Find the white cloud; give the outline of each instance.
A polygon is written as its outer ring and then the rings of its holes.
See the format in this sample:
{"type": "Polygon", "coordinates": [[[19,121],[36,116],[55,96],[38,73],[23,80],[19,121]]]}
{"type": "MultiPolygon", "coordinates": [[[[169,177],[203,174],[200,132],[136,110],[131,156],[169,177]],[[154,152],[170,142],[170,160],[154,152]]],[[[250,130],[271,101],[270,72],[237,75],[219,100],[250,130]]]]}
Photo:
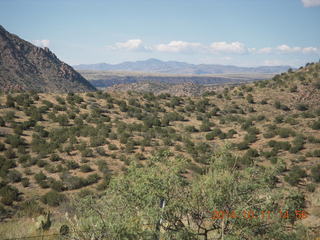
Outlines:
{"type": "Polygon", "coordinates": [[[263,54],[267,54],[272,52],[273,49],[270,47],[264,47],[266,48],[262,48],[258,50],[257,49],[257,53],[263,54]]]}
{"type": "Polygon", "coordinates": [[[297,52],[301,51],[301,47],[291,47],[287,45],[284,44],[279,46],[275,49],[280,51],[283,52],[297,52]]]}
{"type": "Polygon", "coordinates": [[[316,53],[320,51],[320,49],[313,47],[306,47],[302,49],[302,52],[305,53],[316,53]]]}
{"type": "Polygon", "coordinates": [[[229,43],[225,42],[213,42],[209,47],[212,52],[220,52],[231,53],[242,54],[247,52],[248,50],[243,43],[237,42],[233,42],[229,43]]]}
{"type": "Polygon", "coordinates": [[[45,40],[32,40],[32,43],[39,47],[49,47],[50,43],[50,40],[49,40],[43,39],[45,40]]]}
{"type": "Polygon", "coordinates": [[[284,44],[277,47],[276,50],[281,51],[279,52],[290,53],[304,53],[306,54],[311,53],[315,53],[319,52],[319,49],[315,47],[291,47],[287,45],[284,44]]]}
{"type": "Polygon", "coordinates": [[[107,47],[114,50],[136,50],[143,49],[143,41],[140,39],[131,39],[125,42],[118,42],[113,45],[107,47]]]}
{"type": "Polygon", "coordinates": [[[301,0],[305,8],[306,7],[311,7],[320,6],[320,0],[301,0]]]}
{"type": "Polygon", "coordinates": [[[152,47],[151,49],[161,52],[170,52],[174,53],[183,52],[188,52],[199,51],[203,50],[204,46],[202,44],[193,42],[177,41],[172,41],[167,44],[159,44],[152,47]]]}
{"type": "MultiPolygon", "coordinates": [[[[196,42],[179,41],[175,40],[171,41],[168,43],[161,43],[154,45],[145,45],[141,39],[131,39],[124,42],[118,42],[112,45],[107,46],[108,49],[115,50],[144,51],[148,51],[168,53],[185,53],[212,54],[229,55],[244,54],[316,54],[320,53],[320,48],[312,46],[306,47],[294,46],[294,47],[284,44],[274,47],[252,48],[246,47],[245,44],[237,41],[235,42],[227,42],[223,41],[219,42],[214,42],[209,45],[207,45],[196,42]]],[[[33,40],[34,43],[39,46],[49,46],[49,40],[33,40]]]]}

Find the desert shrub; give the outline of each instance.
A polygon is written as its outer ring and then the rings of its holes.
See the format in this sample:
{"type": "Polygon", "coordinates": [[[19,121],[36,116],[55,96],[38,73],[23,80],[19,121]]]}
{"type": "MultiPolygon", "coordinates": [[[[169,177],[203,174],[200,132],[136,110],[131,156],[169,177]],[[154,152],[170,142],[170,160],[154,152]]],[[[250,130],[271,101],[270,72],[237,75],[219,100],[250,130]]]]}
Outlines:
{"type": "Polygon", "coordinates": [[[92,137],[90,139],[90,146],[95,147],[97,147],[105,144],[106,142],[105,137],[98,135],[100,136],[92,137]]]}
{"type": "Polygon", "coordinates": [[[269,159],[272,164],[277,164],[278,160],[278,158],[274,156],[270,157],[269,159]]]}
{"type": "Polygon", "coordinates": [[[4,127],[5,125],[5,121],[0,115],[0,127],[4,127]]]}
{"type": "Polygon", "coordinates": [[[274,105],[276,109],[280,109],[281,108],[281,104],[280,101],[275,101],[274,105]]]}
{"type": "Polygon", "coordinates": [[[276,131],[268,130],[270,131],[265,132],[263,135],[264,138],[272,138],[276,136],[276,131]]]}
{"type": "Polygon", "coordinates": [[[307,191],[310,192],[314,192],[316,188],[316,185],[312,183],[308,184],[306,186],[307,191]]]}
{"type": "Polygon", "coordinates": [[[185,127],[185,131],[188,132],[193,133],[194,132],[198,132],[198,130],[193,126],[189,126],[191,125],[185,127]]]}
{"type": "Polygon", "coordinates": [[[108,167],[107,162],[103,160],[99,160],[98,159],[97,164],[99,171],[103,173],[104,174],[108,174],[110,171],[108,167]]]}
{"type": "Polygon", "coordinates": [[[296,134],[292,129],[286,128],[281,128],[277,129],[277,134],[282,138],[288,138],[290,136],[295,136],[296,134]]]}
{"type": "Polygon", "coordinates": [[[37,183],[38,183],[47,179],[47,177],[41,170],[40,172],[34,175],[34,177],[37,183]]]}
{"type": "Polygon", "coordinates": [[[68,190],[73,190],[81,188],[87,185],[85,179],[80,177],[70,175],[68,172],[65,172],[61,174],[60,178],[63,182],[68,190]]]}
{"type": "Polygon", "coordinates": [[[5,145],[4,144],[0,142],[0,152],[5,150],[5,145]]]}
{"type": "Polygon", "coordinates": [[[254,99],[252,94],[248,94],[246,98],[247,102],[251,104],[254,104],[254,99]]]}
{"type": "Polygon", "coordinates": [[[313,85],[316,89],[320,89],[320,80],[316,80],[313,84],[313,85]]]}
{"type": "Polygon", "coordinates": [[[84,157],[93,157],[93,150],[89,148],[85,148],[87,149],[83,149],[81,152],[81,156],[84,157]]]}
{"type": "Polygon", "coordinates": [[[269,103],[268,102],[267,99],[262,99],[260,103],[261,105],[265,105],[269,103]]]}
{"type": "Polygon", "coordinates": [[[253,143],[257,141],[257,138],[255,134],[249,133],[250,134],[246,134],[244,137],[244,142],[251,143],[253,143]]]}
{"type": "Polygon", "coordinates": [[[56,115],[56,120],[59,124],[61,126],[68,126],[69,122],[68,116],[65,114],[61,114],[57,116],[56,115]]]}
{"type": "Polygon", "coordinates": [[[73,160],[70,160],[66,162],[66,165],[68,169],[76,169],[80,167],[78,163],[73,160]]]}
{"type": "Polygon", "coordinates": [[[311,168],[311,176],[314,182],[320,182],[320,164],[317,165],[311,168]]]}
{"type": "Polygon", "coordinates": [[[249,119],[246,120],[242,123],[241,128],[244,130],[246,130],[252,126],[253,126],[253,121],[249,119]]]}
{"type": "Polygon", "coordinates": [[[114,144],[110,143],[108,146],[108,149],[112,151],[114,150],[118,150],[118,147],[114,144]]]}
{"type": "Polygon", "coordinates": [[[23,186],[24,187],[28,187],[30,184],[30,182],[28,178],[24,177],[25,178],[22,178],[21,182],[23,186]]]}
{"type": "Polygon", "coordinates": [[[309,109],[309,106],[307,104],[303,103],[300,103],[296,105],[296,109],[300,111],[305,111],[309,109]]]}
{"type": "Polygon", "coordinates": [[[314,114],[308,111],[303,112],[301,113],[301,117],[306,118],[313,118],[316,116],[314,114]]]}
{"type": "Polygon", "coordinates": [[[14,187],[9,185],[6,185],[0,188],[1,203],[2,203],[9,206],[10,204],[11,206],[14,201],[18,201],[19,199],[19,194],[20,194],[17,188],[14,187]]]}
{"type": "Polygon", "coordinates": [[[281,110],[286,111],[290,111],[290,108],[289,107],[285,105],[281,105],[281,110]]]}
{"type": "Polygon", "coordinates": [[[289,173],[289,174],[285,176],[284,180],[290,184],[290,185],[294,186],[298,184],[301,178],[303,178],[307,176],[306,172],[298,166],[294,166],[289,173]]]}
{"type": "Polygon", "coordinates": [[[211,130],[211,125],[209,121],[203,121],[201,125],[200,126],[200,131],[203,132],[207,132],[211,130]]]}
{"type": "Polygon", "coordinates": [[[103,147],[100,147],[96,148],[97,153],[101,156],[107,156],[107,154],[104,148],[103,147]]]}
{"type": "Polygon", "coordinates": [[[53,153],[50,157],[50,159],[52,162],[56,162],[61,160],[62,159],[58,156],[60,155],[54,154],[53,153]]]}
{"type": "Polygon", "coordinates": [[[86,185],[90,185],[98,182],[100,178],[100,176],[98,174],[94,173],[92,174],[91,174],[87,177],[85,181],[86,181],[86,185]]]}
{"type": "Polygon", "coordinates": [[[259,154],[257,150],[255,149],[249,148],[245,154],[246,157],[259,157],[259,154]]]}
{"type": "Polygon", "coordinates": [[[320,120],[316,120],[318,121],[314,121],[311,126],[312,129],[316,130],[320,130],[320,120]]]}
{"type": "Polygon", "coordinates": [[[297,92],[297,85],[293,85],[295,86],[290,87],[290,89],[289,89],[291,93],[297,92]]]}
{"type": "Polygon", "coordinates": [[[6,107],[9,108],[14,108],[15,107],[15,103],[14,99],[11,95],[7,95],[6,100],[6,107]]]}
{"type": "Polygon", "coordinates": [[[227,138],[233,138],[234,135],[237,134],[237,131],[233,129],[231,129],[227,132],[226,137],[227,138]]]}
{"type": "Polygon", "coordinates": [[[41,168],[45,167],[48,163],[48,162],[42,159],[37,159],[36,161],[36,165],[41,168]]]}
{"type": "Polygon", "coordinates": [[[49,182],[49,185],[51,189],[55,191],[60,192],[65,190],[65,187],[62,181],[56,180],[55,179],[51,179],[49,182]]]}
{"type": "Polygon", "coordinates": [[[286,151],[290,150],[291,146],[292,145],[288,142],[284,141],[278,141],[272,140],[268,142],[268,144],[269,146],[274,148],[275,149],[281,149],[286,151]]]}
{"type": "Polygon", "coordinates": [[[41,200],[43,203],[53,207],[55,207],[59,206],[62,202],[66,200],[66,199],[65,195],[62,194],[55,191],[50,191],[41,197],[41,200]]]}
{"type": "Polygon", "coordinates": [[[241,165],[245,166],[249,166],[253,164],[254,162],[253,158],[245,154],[244,156],[243,156],[239,159],[241,164],[241,165]]]}
{"type": "Polygon", "coordinates": [[[241,142],[236,145],[239,151],[240,150],[244,150],[249,149],[249,143],[245,141],[243,141],[241,142]]]}
{"type": "Polygon", "coordinates": [[[282,115],[277,115],[274,120],[274,122],[278,124],[283,122],[284,120],[284,116],[282,115]]]}
{"type": "Polygon", "coordinates": [[[315,157],[320,157],[320,149],[317,149],[313,151],[312,156],[315,157]]]}
{"type": "Polygon", "coordinates": [[[84,173],[93,171],[91,167],[89,165],[85,164],[81,166],[80,169],[81,172],[85,172],[84,173]]]}
{"type": "Polygon", "coordinates": [[[16,148],[21,145],[25,145],[25,143],[24,139],[23,139],[18,135],[7,135],[7,136],[5,140],[6,143],[11,145],[14,148],[16,148]]]}
{"type": "Polygon", "coordinates": [[[4,156],[8,159],[12,159],[16,157],[16,153],[14,152],[12,148],[8,148],[4,153],[4,156]]]}
{"type": "Polygon", "coordinates": [[[15,170],[10,170],[7,175],[7,179],[11,182],[13,183],[20,182],[22,177],[22,175],[19,171],[15,170]]]}
{"type": "Polygon", "coordinates": [[[289,117],[284,121],[287,123],[291,125],[297,125],[298,123],[298,122],[295,118],[291,117],[289,117]]]}

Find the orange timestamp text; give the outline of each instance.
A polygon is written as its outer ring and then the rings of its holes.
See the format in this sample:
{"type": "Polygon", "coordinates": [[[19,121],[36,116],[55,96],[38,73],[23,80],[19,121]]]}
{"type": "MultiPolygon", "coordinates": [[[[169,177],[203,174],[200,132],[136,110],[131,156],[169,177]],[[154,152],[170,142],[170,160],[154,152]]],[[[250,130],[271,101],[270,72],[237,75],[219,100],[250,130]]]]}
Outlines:
{"type": "Polygon", "coordinates": [[[306,211],[302,210],[296,210],[292,211],[284,210],[286,211],[281,210],[277,211],[257,211],[249,209],[250,210],[244,210],[239,212],[233,211],[215,210],[211,211],[212,214],[211,219],[213,220],[226,219],[226,218],[231,219],[265,219],[265,220],[270,219],[275,216],[283,219],[287,219],[293,217],[297,218],[298,219],[304,219],[308,217],[308,213],[306,211]]]}

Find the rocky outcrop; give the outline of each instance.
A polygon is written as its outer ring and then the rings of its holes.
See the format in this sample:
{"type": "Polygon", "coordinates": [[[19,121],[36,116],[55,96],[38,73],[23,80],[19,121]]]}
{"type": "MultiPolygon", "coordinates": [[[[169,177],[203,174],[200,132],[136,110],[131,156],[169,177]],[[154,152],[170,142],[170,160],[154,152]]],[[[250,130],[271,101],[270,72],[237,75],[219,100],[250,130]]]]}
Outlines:
{"type": "Polygon", "coordinates": [[[48,48],[40,48],[22,39],[15,35],[8,32],[0,25],[0,86],[1,90],[6,92],[11,91],[18,91],[33,90],[39,92],[77,92],[92,91],[96,89],[83,77],[70,66],[58,59],[55,54],[51,52],[48,48]]]}

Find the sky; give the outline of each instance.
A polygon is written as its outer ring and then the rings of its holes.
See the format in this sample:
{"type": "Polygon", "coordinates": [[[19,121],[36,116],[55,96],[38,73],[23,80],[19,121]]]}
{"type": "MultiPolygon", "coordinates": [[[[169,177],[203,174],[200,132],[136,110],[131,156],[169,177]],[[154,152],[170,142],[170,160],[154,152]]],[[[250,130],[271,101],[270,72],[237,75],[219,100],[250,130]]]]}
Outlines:
{"type": "Polygon", "coordinates": [[[320,61],[320,0],[0,0],[0,24],[10,32],[40,47],[48,47],[62,60],[69,64],[118,63],[125,61],[134,61],[155,58],[165,61],[181,61],[198,64],[217,64],[247,66],[289,65],[293,67],[303,66],[308,62],[320,61]]]}

